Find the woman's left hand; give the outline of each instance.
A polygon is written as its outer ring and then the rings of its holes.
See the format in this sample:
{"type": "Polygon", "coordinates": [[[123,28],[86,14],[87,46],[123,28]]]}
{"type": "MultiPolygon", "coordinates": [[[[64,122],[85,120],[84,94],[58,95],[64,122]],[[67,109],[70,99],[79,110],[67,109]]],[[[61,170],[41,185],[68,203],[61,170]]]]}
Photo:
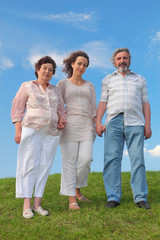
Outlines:
{"type": "Polygon", "coordinates": [[[67,123],[65,119],[61,118],[59,118],[59,121],[57,125],[57,128],[60,130],[64,128],[66,124],[67,123]]]}

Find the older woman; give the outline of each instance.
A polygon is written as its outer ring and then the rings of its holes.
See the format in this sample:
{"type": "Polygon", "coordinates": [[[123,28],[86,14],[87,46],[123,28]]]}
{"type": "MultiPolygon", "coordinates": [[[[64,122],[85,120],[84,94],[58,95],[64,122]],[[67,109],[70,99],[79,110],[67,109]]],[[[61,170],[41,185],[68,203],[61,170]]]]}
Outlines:
{"type": "Polygon", "coordinates": [[[68,58],[63,61],[64,65],[63,71],[68,74],[68,78],[63,80],[59,81],[58,86],[62,94],[66,110],[67,118],[67,124],[60,139],[62,159],[62,164],[61,185],[60,194],[64,195],[69,196],[69,209],[79,209],[79,204],[78,206],[77,200],[90,202],[90,200],[84,197],[81,192],[80,189],[87,186],[87,181],[90,170],[90,166],[92,159],[92,154],[93,144],[95,137],[95,127],[96,113],[97,109],[96,100],[95,89],[92,83],[83,79],[82,76],[85,72],[89,64],[89,58],[86,53],[81,51],[77,51],[72,53],[68,58]]]}
{"type": "Polygon", "coordinates": [[[15,142],[19,144],[20,142],[18,153],[17,162],[16,185],[16,198],[24,198],[23,213],[23,218],[32,218],[36,212],[44,216],[48,215],[49,213],[41,207],[41,201],[45,187],[55,155],[58,144],[61,131],[65,125],[65,120],[63,117],[63,101],[60,93],[57,87],[53,86],[49,82],[54,74],[55,73],[56,65],[55,61],[50,56],[46,56],[38,60],[38,61],[35,65],[35,74],[37,79],[32,81],[24,82],[18,91],[13,101],[11,113],[12,122],[15,124],[15,142]],[[33,192],[34,188],[34,205],[31,209],[31,200],[33,192]]]}

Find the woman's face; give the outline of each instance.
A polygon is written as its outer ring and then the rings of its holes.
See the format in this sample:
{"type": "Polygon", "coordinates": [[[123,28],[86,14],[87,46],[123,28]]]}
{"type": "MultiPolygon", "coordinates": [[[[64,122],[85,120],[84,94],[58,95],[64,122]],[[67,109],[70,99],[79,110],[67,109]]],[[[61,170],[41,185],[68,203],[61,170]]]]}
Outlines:
{"type": "Polygon", "coordinates": [[[81,56],[77,57],[76,61],[73,63],[71,65],[73,69],[73,74],[79,75],[81,76],[85,71],[87,67],[88,63],[88,60],[84,57],[81,56]]]}
{"type": "Polygon", "coordinates": [[[44,63],[44,65],[43,63],[38,71],[37,69],[38,79],[40,79],[48,83],[51,79],[53,74],[53,65],[50,63],[44,63]]]}

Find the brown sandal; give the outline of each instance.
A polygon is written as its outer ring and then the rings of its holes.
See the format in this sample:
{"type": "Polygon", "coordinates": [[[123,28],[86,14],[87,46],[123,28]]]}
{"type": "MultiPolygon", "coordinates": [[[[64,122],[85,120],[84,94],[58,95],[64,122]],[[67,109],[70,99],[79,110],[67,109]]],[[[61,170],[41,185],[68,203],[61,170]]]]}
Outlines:
{"type": "Polygon", "coordinates": [[[77,196],[77,198],[79,201],[84,202],[91,202],[91,201],[82,195],[82,196],[78,198],[77,196]]]}
{"type": "Polygon", "coordinates": [[[69,204],[69,209],[72,210],[76,210],[80,209],[78,203],[76,202],[69,204]]]}

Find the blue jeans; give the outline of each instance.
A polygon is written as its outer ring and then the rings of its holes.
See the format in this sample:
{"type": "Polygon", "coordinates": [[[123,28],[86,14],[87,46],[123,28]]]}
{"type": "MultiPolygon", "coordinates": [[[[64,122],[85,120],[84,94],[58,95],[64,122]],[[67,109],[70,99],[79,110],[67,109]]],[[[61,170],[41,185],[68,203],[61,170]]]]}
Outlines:
{"type": "Polygon", "coordinates": [[[125,140],[127,145],[128,153],[130,158],[131,168],[131,182],[130,182],[132,190],[134,202],[136,203],[140,201],[147,201],[147,193],[148,195],[146,176],[145,172],[144,153],[144,126],[124,126],[123,114],[119,114],[108,123],[106,127],[106,132],[104,136],[104,166],[103,175],[104,183],[108,201],[114,200],[120,203],[122,193],[121,192],[121,164],[123,152],[124,144],[125,140]]]}

